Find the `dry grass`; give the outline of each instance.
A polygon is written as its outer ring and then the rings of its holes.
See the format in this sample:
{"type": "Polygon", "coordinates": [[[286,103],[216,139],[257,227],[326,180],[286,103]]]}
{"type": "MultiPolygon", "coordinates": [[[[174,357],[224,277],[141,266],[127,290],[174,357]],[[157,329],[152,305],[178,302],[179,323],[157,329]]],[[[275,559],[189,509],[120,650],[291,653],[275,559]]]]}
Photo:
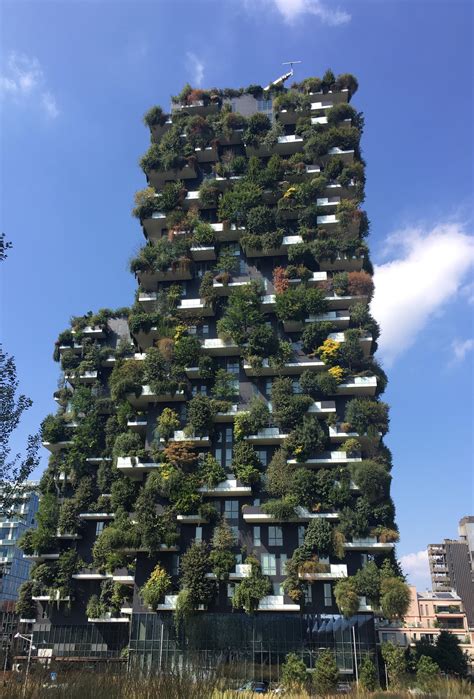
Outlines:
{"type": "MultiPolygon", "coordinates": [[[[58,683],[54,688],[48,687],[48,679],[32,675],[24,695],[21,675],[12,675],[3,682],[0,679],[0,697],[7,699],[47,699],[55,698],[60,699],[256,699],[257,694],[236,692],[225,688],[230,685],[221,678],[200,678],[182,674],[164,675],[146,678],[133,676],[103,674],[85,671],[81,673],[59,673],[58,683]]],[[[473,696],[471,683],[453,680],[449,681],[441,680],[434,691],[423,696],[435,699],[473,696]]],[[[357,692],[354,686],[351,696],[368,697],[375,699],[399,699],[413,697],[408,691],[392,692],[379,691],[374,693],[357,692]]],[[[284,693],[284,699],[307,699],[318,696],[315,692],[311,694],[304,691],[284,693]]],[[[281,696],[270,693],[264,696],[281,696]]]]}

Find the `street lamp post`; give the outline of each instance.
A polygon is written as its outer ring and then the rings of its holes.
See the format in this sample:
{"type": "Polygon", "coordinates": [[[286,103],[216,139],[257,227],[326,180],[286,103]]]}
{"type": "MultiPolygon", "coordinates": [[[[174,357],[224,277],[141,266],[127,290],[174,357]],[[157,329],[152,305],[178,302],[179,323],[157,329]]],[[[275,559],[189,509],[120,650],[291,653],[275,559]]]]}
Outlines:
{"type": "Polygon", "coordinates": [[[23,697],[25,697],[26,693],[27,684],[32,651],[36,648],[33,644],[33,634],[24,635],[19,633],[15,633],[15,638],[21,638],[29,643],[29,647],[27,659],[27,663],[24,682],[23,689],[23,697]]]}

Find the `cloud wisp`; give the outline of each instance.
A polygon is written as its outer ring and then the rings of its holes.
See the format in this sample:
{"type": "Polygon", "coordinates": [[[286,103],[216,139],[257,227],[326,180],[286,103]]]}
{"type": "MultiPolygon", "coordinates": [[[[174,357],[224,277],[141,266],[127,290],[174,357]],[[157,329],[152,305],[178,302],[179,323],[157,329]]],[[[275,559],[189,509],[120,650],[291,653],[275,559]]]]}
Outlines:
{"type": "Polygon", "coordinates": [[[186,66],[189,73],[190,73],[193,87],[201,87],[204,79],[205,64],[195,53],[188,51],[186,54],[186,66]]]}
{"type": "Polygon", "coordinates": [[[408,583],[414,585],[420,590],[429,589],[431,586],[431,581],[429,572],[428,555],[427,550],[422,550],[417,552],[408,554],[401,556],[400,560],[402,568],[408,579],[408,583]]]}
{"type": "Polygon", "coordinates": [[[333,0],[329,0],[326,3],[321,0],[246,0],[246,6],[251,12],[262,6],[272,7],[279,12],[284,21],[288,24],[293,24],[298,20],[311,15],[315,17],[328,26],[337,26],[346,24],[350,21],[351,17],[349,13],[334,6],[333,0]]]}
{"type": "Polygon", "coordinates": [[[451,349],[453,353],[453,363],[461,363],[466,357],[468,353],[474,350],[474,339],[469,339],[463,340],[455,339],[451,345],[451,349]]]}
{"type": "Polygon", "coordinates": [[[420,226],[402,230],[390,236],[387,240],[386,250],[390,255],[396,249],[395,258],[374,267],[375,294],[371,306],[373,314],[381,326],[381,336],[379,342],[379,352],[385,363],[391,366],[397,357],[414,344],[418,335],[437,311],[460,291],[464,278],[474,263],[474,237],[467,234],[462,224],[456,223],[437,224],[429,230],[420,226]]]}
{"type": "Polygon", "coordinates": [[[36,104],[45,114],[50,119],[56,119],[60,114],[54,95],[47,87],[44,72],[37,58],[13,52],[8,55],[5,68],[0,75],[0,94],[3,99],[18,104],[36,104]]]}

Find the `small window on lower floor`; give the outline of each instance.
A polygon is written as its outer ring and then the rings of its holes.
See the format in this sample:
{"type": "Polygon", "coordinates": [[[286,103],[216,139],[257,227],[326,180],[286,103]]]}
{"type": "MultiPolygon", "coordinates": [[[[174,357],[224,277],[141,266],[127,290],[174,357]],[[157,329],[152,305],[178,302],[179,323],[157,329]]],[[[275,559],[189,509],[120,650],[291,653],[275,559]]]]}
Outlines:
{"type": "Polygon", "coordinates": [[[324,583],[324,605],[327,606],[332,606],[333,603],[332,598],[332,588],[330,583],[324,583]]]}

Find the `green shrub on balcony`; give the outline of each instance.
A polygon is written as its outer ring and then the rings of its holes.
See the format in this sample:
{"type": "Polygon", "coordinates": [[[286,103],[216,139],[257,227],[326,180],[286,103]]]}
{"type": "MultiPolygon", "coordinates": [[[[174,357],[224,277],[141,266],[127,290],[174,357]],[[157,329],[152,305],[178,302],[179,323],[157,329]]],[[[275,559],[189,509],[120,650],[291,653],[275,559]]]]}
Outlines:
{"type": "Polygon", "coordinates": [[[339,74],[336,80],[334,85],[334,89],[338,91],[345,89],[349,90],[349,98],[354,95],[358,88],[358,82],[356,77],[349,73],[339,74]]]}
{"type": "Polygon", "coordinates": [[[234,445],[232,460],[232,469],[238,479],[245,485],[250,485],[258,483],[260,479],[260,473],[262,469],[262,464],[255,449],[248,442],[240,441],[234,445]]]}
{"type": "Polygon", "coordinates": [[[213,572],[219,582],[224,582],[228,580],[230,573],[236,564],[236,556],[231,550],[236,544],[234,535],[227,521],[223,519],[215,527],[212,539],[212,547],[209,558],[213,572]]]}
{"type": "Polygon", "coordinates": [[[66,421],[63,414],[55,414],[57,415],[50,414],[41,422],[41,438],[43,442],[56,443],[66,441],[72,436],[66,425],[66,421]]]}
{"type": "Polygon", "coordinates": [[[243,288],[238,288],[231,291],[225,311],[222,317],[217,321],[217,331],[220,338],[232,340],[237,344],[242,345],[248,341],[251,332],[264,323],[264,317],[260,307],[261,288],[255,284],[250,284],[243,288]]]}
{"type": "Polygon", "coordinates": [[[116,362],[109,378],[109,384],[112,400],[117,401],[126,398],[127,394],[134,393],[137,397],[141,393],[143,382],[143,362],[139,362],[134,360],[116,362]]]}
{"type": "Polygon", "coordinates": [[[260,324],[252,328],[248,335],[247,346],[243,349],[242,353],[245,359],[253,366],[261,365],[262,358],[275,358],[280,355],[280,344],[277,334],[273,328],[264,324],[260,324]]]}
{"type": "Polygon", "coordinates": [[[185,129],[184,132],[189,143],[194,148],[204,148],[208,146],[216,136],[209,120],[200,115],[195,115],[186,121],[185,129]]]}
{"type": "Polygon", "coordinates": [[[36,517],[37,523],[37,528],[27,530],[22,536],[19,541],[19,546],[26,555],[32,555],[36,552],[42,553],[51,551],[55,543],[55,537],[58,526],[59,512],[59,506],[57,496],[51,493],[47,493],[41,498],[36,517]]]}
{"type": "Polygon", "coordinates": [[[266,490],[271,496],[281,497],[288,494],[292,472],[287,463],[287,454],[284,448],[278,448],[274,453],[266,469],[266,490]]]}
{"type": "Polygon", "coordinates": [[[299,286],[276,295],[276,312],[278,319],[282,321],[303,320],[308,315],[316,315],[326,312],[327,308],[327,303],[325,299],[325,293],[319,289],[307,288],[303,286],[299,286]]]}
{"type": "Polygon", "coordinates": [[[305,94],[311,95],[311,94],[320,92],[322,87],[322,82],[320,78],[316,77],[309,77],[298,83],[293,83],[292,87],[303,92],[305,94]]]}
{"type": "Polygon", "coordinates": [[[171,587],[171,578],[165,569],[158,563],[153,570],[145,583],[140,590],[144,603],[153,609],[153,611],[157,611],[159,604],[163,602],[165,595],[171,587]]]}
{"type": "Polygon", "coordinates": [[[238,380],[238,376],[229,372],[224,369],[217,369],[214,378],[214,384],[211,390],[212,397],[218,400],[225,401],[231,401],[237,398],[239,393],[238,380]]]}
{"type": "Polygon", "coordinates": [[[210,180],[203,180],[199,188],[199,198],[200,204],[203,209],[213,209],[217,207],[219,199],[220,191],[217,185],[210,180]]]}
{"type": "Polygon", "coordinates": [[[215,594],[216,590],[215,582],[206,577],[206,573],[210,572],[211,565],[209,557],[209,549],[207,543],[194,541],[183,554],[180,561],[180,580],[182,589],[188,591],[190,607],[194,610],[198,609],[199,605],[208,605],[212,600],[215,594]]]}
{"type": "Polygon", "coordinates": [[[334,327],[332,322],[327,321],[318,321],[316,322],[306,323],[303,331],[301,335],[302,348],[309,356],[315,353],[317,349],[324,341],[333,330],[334,327]]]}
{"type": "Polygon", "coordinates": [[[113,449],[113,456],[115,460],[119,457],[125,457],[130,456],[135,457],[139,457],[144,454],[144,444],[140,435],[134,432],[124,432],[116,438],[113,449]]]}
{"type": "Polygon", "coordinates": [[[78,517],[80,511],[75,498],[66,500],[61,506],[59,514],[58,525],[58,529],[61,534],[76,534],[80,526],[80,521],[78,517]]]}
{"type": "Polygon", "coordinates": [[[261,508],[264,513],[271,516],[279,521],[288,521],[295,517],[296,513],[295,509],[299,503],[297,501],[295,497],[290,495],[291,496],[286,496],[280,499],[269,500],[262,504],[261,508]]]}
{"type": "Polygon", "coordinates": [[[213,229],[210,224],[204,221],[200,221],[193,227],[192,240],[192,244],[202,246],[211,246],[215,244],[216,238],[215,233],[213,229]]]}
{"type": "Polygon", "coordinates": [[[188,251],[189,243],[181,238],[175,238],[171,241],[165,238],[161,238],[152,245],[149,244],[144,246],[136,257],[131,260],[130,265],[130,271],[133,273],[148,273],[165,272],[171,269],[189,266],[191,261],[188,255],[188,251]]]}
{"type": "Polygon", "coordinates": [[[97,538],[92,550],[93,560],[94,566],[101,572],[112,572],[117,568],[126,567],[135,556],[134,551],[140,545],[140,536],[136,526],[132,526],[127,514],[122,512],[119,516],[116,512],[115,520],[106,527],[102,531],[97,538]]]}
{"type": "Polygon", "coordinates": [[[352,468],[352,474],[354,482],[360,489],[370,503],[376,503],[388,496],[390,487],[391,475],[384,466],[374,461],[367,460],[354,464],[352,468]]]}
{"type": "Polygon", "coordinates": [[[111,504],[114,512],[123,511],[131,511],[136,500],[138,489],[138,483],[127,476],[121,476],[114,481],[111,487],[111,504]]]}
{"type": "Polygon", "coordinates": [[[157,347],[149,347],[145,353],[145,359],[143,362],[143,379],[146,385],[148,385],[154,394],[161,395],[174,394],[179,388],[179,382],[176,378],[171,358],[169,358],[157,347]]]}
{"type": "Polygon", "coordinates": [[[209,397],[198,394],[191,399],[187,405],[187,416],[188,424],[195,436],[204,436],[208,435],[213,431],[214,421],[216,411],[214,402],[209,397]]]}
{"type": "MultiPolygon", "coordinates": [[[[179,537],[176,525],[176,514],[169,508],[159,508],[156,503],[158,498],[169,495],[169,488],[173,486],[169,481],[170,468],[165,471],[168,477],[165,485],[160,475],[154,472],[149,476],[144,486],[140,491],[135,503],[134,508],[137,529],[140,536],[140,546],[148,551],[150,556],[159,553],[161,545],[171,546],[175,545],[179,537]]],[[[182,474],[176,473],[175,478],[181,478],[182,474]]]]}
{"type": "Polygon", "coordinates": [[[249,410],[241,413],[236,416],[234,423],[234,435],[236,440],[242,439],[245,436],[258,433],[269,425],[270,419],[270,413],[268,405],[265,401],[258,397],[254,396],[249,405],[249,410]]]}
{"type": "Polygon", "coordinates": [[[370,528],[369,521],[372,514],[371,506],[367,499],[363,496],[357,498],[356,502],[354,507],[347,507],[343,508],[340,514],[339,530],[344,536],[346,540],[350,540],[354,537],[361,538],[366,537],[369,533],[370,528]]]}
{"type": "Polygon", "coordinates": [[[289,453],[298,461],[305,461],[315,454],[324,450],[327,445],[328,437],[327,432],[323,428],[322,423],[315,415],[304,415],[301,422],[298,422],[292,432],[290,433],[285,441],[285,446],[289,453]]]}
{"type": "Polygon", "coordinates": [[[350,105],[346,103],[340,103],[335,105],[328,110],[327,115],[328,124],[332,126],[339,125],[343,120],[351,119],[353,124],[357,117],[357,113],[355,109],[350,105]]]}
{"type": "Polygon", "coordinates": [[[309,110],[311,102],[310,98],[306,95],[296,90],[291,90],[291,89],[286,92],[279,95],[273,100],[273,108],[275,112],[288,111],[305,111],[309,110]]]}
{"type": "Polygon", "coordinates": [[[33,600],[32,597],[34,589],[34,581],[26,581],[20,586],[18,599],[15,606],[15,612],[20,618],[31,619],[36,618],[36,604],[33,600]]]}
{"type": "Polygon", "coordinates": [[[317,473],[313,470],[299,467],[289,472],[287,470],[285,486],[287,494],[295,497],[299,505],[311,509],[318,504],[317,473]]]}
{"type": "Polygon", "coordinates": [[[188,335],[183,335],[174,343],[174,354],[173,361],[180,367],[190,367],[197,366],[200,357],[201,347],[201,343],[197,337],[188,335]]]}
{"type": "Polygon", "coordinates": [[[258,112],[251,115],[247,120],[246,127],[244,131],[244,141],[247,146],[258,147],[263,141],[265,137],[272,128],[272,124],[270,118],[262,113],[258,112]]]}
{"type": "Polygon", "coordinates": [[[164,440],[166,443],[172,437],[174,433],[180,426],[180,422],[178,414],[173,410],[171,408],[165,407],[157,419],[156,423],[157,425],[157,437],[164,440]]]}
{"type": "Polygon", "coordinates": [[[132,212],[133,216],[141,220],[143,220],[151,218],[153,213],[160,211],[160,197],[158,197],[154,188],[152,187],[148,187],[135,193],[135,206],[132,212]]]}
{"type": "Polygon", "coordinates": [[[308,395],[294,394],[292,380],[288,377],[279,377],[274,380],[272,390],[272,404],[273,410],[272,414],[275,423],[281,430],[292,429],[301,421],[312,401],[308,395]]]}
{"type": "Polygon", "coordinates": [[[208,488],[213,488],[226,479],[226,472],[222,466],[212,454],[208,453],[203,457],[201,458],[199,466],[199,475],[202,485],[208,488]]]}
{"type": "Polygon", "coordinates": [[[305,532],[303,547],[310,555],[316,553],[321,557],[325,557],[331,555],[333,552],[332,536],[333,538],[333,527],[327,519],[311,519],[305,532]]]}
{"type": "Polygon", "coordinates": [[[266,596],[271,594],[272,586],[269,578],[263,575],[261,571],[260,564],[256,559],[247,558],[246,562],[251,564],[251,573],[249,577],[245,578],[236,586],[232,600],[232,605],[234,609],[242,609],[248,614],[252,614],[257,611],[260,601],[266,596]]]}
{"type": "Polygon", "coordinates": [[[242,181],[235,184],[233,188],[226,191],[221,198],[219,202],[218,217],[220,221],[228,221],[239,226],[245,225],[249,211],[262,203],[263,191],[261,187],[251,182],[242,181]]]}
{"type": "Polygon", "coordinates": [[[163,126],[167,119],[167,115],[163,111],[163,109],[159,106],[153,106],[146,112],[143,118],[144,124],[150,128],[154,126],[163,126]]]}
{"type": "Polygon", "coordinates": [[[349,431],[354,431],[361,435],[367,434],[369,430],[378,432],[387,433],[389,422],[389,417],[388,413],[389,409],[388,404],[367,398],[353,398],[346,404],[345,415],[345,421],[350,427],[349,431]]]}

